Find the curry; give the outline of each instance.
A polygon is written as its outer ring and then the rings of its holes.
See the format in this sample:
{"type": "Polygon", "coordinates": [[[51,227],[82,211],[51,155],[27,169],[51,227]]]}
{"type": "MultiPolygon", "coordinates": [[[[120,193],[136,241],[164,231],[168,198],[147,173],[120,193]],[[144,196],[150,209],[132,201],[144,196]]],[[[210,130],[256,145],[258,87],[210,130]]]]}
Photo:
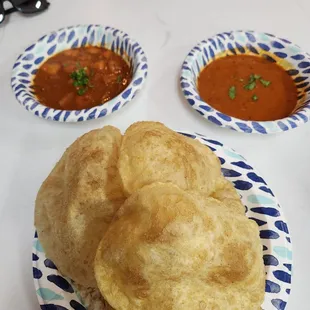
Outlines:
{"type": "Polygon", "coordinates": [[[118,95],[127,87],[132,78],[132,71],[130,67],[123,58],[109,49],[93,46],[89,46],[62,51],[49,59],[38,69],[33,84],[35,92],[39,102],[44,105],[51,108],[65,110],[78,110],[90,108],[106,102],[118,95]]]}
{"type": "Polygon", "coordinates": [[[198,78],[198,90],[201,98],[217,110],[227,115],[244,120],[265,121],[271,121],[284,118],[290,115],[296,106],[298,98],[297,88],[293,80],[285,70],[275,63],[271,62],[263,57],[247,55],[234,55],[217,59],[205,67],[200,74],[198,78]]]}

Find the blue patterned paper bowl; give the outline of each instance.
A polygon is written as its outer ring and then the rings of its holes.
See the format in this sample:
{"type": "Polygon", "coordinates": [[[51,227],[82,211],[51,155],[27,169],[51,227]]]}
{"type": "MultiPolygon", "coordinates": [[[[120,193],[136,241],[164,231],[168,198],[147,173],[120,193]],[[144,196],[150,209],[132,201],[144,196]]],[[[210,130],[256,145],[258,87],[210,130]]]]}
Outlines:
{"type": "MultiPolygon", "coordinates": [[[[228,148],[220,142],[208,138],[201,134],[186,132],[180,132],[181,134],[197,140],[207,146],[217,155],[220,160],[224,177],[231,181],[240,195],[243,203],[246,207],[246,215],[257,223],[259,227],[261,243],[263,250],[263,257],[266,275],[265,296],[264,302],[262,306],[262,310],[285,310],[291,290],[292,264],[292,253],[291,238],[289,232],[288,226],[278,201],[274,194],[260,174],[240,155],[232,149],[228,148]]],[[[33,244],[33,252],[32,256],[33,266],[33,275],[37,297],[42,310],[87,310],[86,300],[83,300],[81,294],[70,280],[61,276],[56,267],[46,256],[36,233],[33,244]]]]}
{"type": "Polygon", "coordinates": [[[259,33],[252,31],[233,31],[221,33],[199,43],[189,52],[182,66],[180,82],[182,91],[191,107],[204,117],[216,125],[247,133],[271,134],[286,131],[295,128],[308,121],[310,117],[310,55],[302,51],[300,47],[293,44],[288,40],[279,38],[271,34],[265,33],[259,33]],[[285,118],[274,121],[247,121],[238,119],[222,113],[218,111],[200,98],[197,88],[197,79],[202,69],[216,59],[227,55],[246,54],[253,55],[260,55],[282,66],[293,79],[296,84],[298,91],[298,104],[293,114],[285,118]]]}
{"type": "Polygon", "coordinates": [[[106,27],[99,25],[79,25],[64,28],[43,36],[35,43],[31,45],[19,56],[14,65],[11,81],[11,85],[14,93],[18,101],[25,109],[42,118],[63,122],[76,122],[89,120],[99,118],[115,112],[128,103],[134,98],[142,87],[146,79],[148,70],[147,59],[142,47],[125,33],[120,30],[110,27],[106,27]],[[133,77],[132,81],[122,93],[104,104],[88,109],[70,111],[53,109],[45,106],[39,103],[33,91],[32,81],[40,65],[51,56],[64,50],[83,46],[87,45],[101,46],[108,48],[122,56],[126,61],[132,65],[133,71],[133,77]]]}

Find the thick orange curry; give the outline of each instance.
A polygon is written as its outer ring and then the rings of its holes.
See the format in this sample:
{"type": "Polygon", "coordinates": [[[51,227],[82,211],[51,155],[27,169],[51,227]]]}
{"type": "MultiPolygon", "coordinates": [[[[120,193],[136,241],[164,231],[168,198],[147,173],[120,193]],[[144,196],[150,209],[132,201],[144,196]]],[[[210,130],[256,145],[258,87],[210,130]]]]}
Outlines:
{"type": "Polygon", "coordinates": [[[297,89],[293,80],[282,67],[262,57],[247,55],[234,55],[217,59],[203,69],[198,78],[198,89],[200,96],[203,100],[222,113],[244,120],[269,121],[280,119],[289,116],[297,104],[297,89]]]}
{"type": "Polygon", "coordinates": [[[48,107],[65,110],[77,110],[89,108],[102,104],[118,95],[127,87],[131,80],[132,76],[131,68],[122,57],[108,49],[99,47],[90,46],[67,50],[57,54],[46,61],[38,70],[34,79],[34,90],[39,102],[48,107]]]}

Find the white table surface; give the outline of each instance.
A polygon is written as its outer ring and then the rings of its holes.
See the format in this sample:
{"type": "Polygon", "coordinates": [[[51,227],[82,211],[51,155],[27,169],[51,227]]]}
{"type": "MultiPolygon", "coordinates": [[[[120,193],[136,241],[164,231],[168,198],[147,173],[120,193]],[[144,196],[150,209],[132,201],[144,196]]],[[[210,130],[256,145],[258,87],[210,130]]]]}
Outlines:
{"type": "Polygon", "coordinates": [[[132,123],[139,120],[154,120],[163,122],[171,128],[189,130],[199,132],[221,141],[237,150],[261,173],[280,201],[292,235],[294,267],[292,292],[287,310],[310,310],[310,266],[310,207],[309,203],[310,191],[310,142],[310,123],[283,134],[267,136],[250,135],[220,128],[206,121],[187,104],[181,94],[178,82],[181,64],[189,50],[197,42],[219,32],[235,29],[250,29],[272,33],[289,39],[310,52],[309,21],[310,2],[306,0],[262,0],[258,1],[238,0],[230,1],[190,0],[155,0],[52,0],[49,10],[41,15],[26,17],[16,13],[12,14],[5,25],[0,27],[0,232],[0,310],[39,310],[32,279],[31,252],[33,233],[33,216],[34,202],[38,188],[67,146],[83,133],[108,124],[114,125],[124,130],[132,123]],[[102,119],[76,124],[63,124],[40,119],[23,109],[16,101],[10,87],[11,68],[16,58],[30,43],[46,33],[64,26],[88,23],[111,25],[124,30],[141,43],[147,54],[149,63],[149,76],[146,84],[132,104],[114,114],[102,119]]]}

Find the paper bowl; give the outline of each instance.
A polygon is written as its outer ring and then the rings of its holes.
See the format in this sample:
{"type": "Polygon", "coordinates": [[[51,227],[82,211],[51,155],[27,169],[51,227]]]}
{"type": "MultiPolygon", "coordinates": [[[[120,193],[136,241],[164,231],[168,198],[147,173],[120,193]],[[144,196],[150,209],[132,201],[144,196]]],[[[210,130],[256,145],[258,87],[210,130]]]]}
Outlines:
{"type": "Polygon", "coordinates": [[[39,117],[55,121],[64,122],[79,122],[98,118],[106,116],[118,110],[127,104],[135,97],[142,87],[146,79],[148,70],[147,59],[143,50],[139,43],[132,39],[123,31],[110,27],[106,27],[99,25],[78,25],[64,28],[43,36],[35,43],[26,48],[24,52],[19,56],[14,65],[11,81],[11,85],[14,93],[19,103],[27,110],[39,117]],[[98,46],[108,48],[120,55],[128,62],[132,65],[133,73],[133,77],[131,82],[125,90],[117,96],[105,103],[89,109],[75,110],[60,110],[47,107],[40,103],[34,93],[32,82],[38,69],[47,59],[64,50],[88,45],[98,46]]]}
{"type": "Polygon", "coordinates": [[[293,44],[288,40],[279,38],[271,34],[251,31],[234,31],[230,32],[225,32],[203,41],[196,45],[188,54],[182,66],[180,82],[181,88],[185,97],[192,108],[205,118],[218,126],[225,127],[238,131],[249,133],[269,134],[283,132],[297,127],[307,122],[310,116],[310,55],[302,51],[300,47],[293,44]],[[273,121],[247,121],[235,118],[218,111],[200,98],[197,88],[197,79],[202,69],[216,59],[228,55],[236,55],[238,54],[259,55],[282,66],[293,79],[296,84],[298,91],[298,104],[292,115],[285,118],[273,121]]]}

